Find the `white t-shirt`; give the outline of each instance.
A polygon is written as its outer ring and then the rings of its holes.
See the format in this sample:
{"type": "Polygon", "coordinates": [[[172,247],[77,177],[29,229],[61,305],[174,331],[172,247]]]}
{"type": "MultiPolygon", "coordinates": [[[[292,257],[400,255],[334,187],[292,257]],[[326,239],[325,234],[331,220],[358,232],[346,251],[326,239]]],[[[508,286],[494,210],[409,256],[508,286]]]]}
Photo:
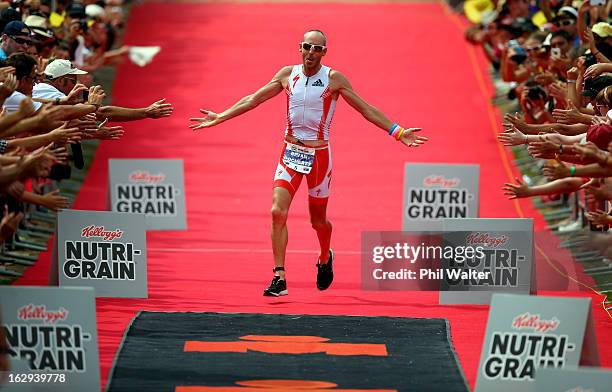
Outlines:
{"type": "MultiPolygon", "coordinates": [[[[23,94],[17,91],[16,91],[8,97],[4,102],[3,106],[6,110],[7,115],[18,111],[21,101],[27,97],[23,94]]],[[[35,111],[38,111],[42,105],[42,103],[33,101],[32,103],[35,111]]]]}
{"type": "Polygon", "coordinates": [[[45,83],[37,83],[33,88],[32,96],[35,98],[55,100],[57,98],[65,98],[66,96],[65,94],[52,85],[45,83]]]}

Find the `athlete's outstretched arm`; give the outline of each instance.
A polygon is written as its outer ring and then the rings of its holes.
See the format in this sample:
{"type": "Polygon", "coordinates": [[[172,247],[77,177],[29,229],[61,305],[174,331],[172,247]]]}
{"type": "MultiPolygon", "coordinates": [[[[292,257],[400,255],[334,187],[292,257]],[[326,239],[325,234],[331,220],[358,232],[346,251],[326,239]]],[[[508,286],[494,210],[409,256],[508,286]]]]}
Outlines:
{"type": "Polygon", "coordinates": [[[271,81],[251,95],[246,96],[241,99],[231,107],[219,114],[203,109],[199,110],[206,116],[202,118],[191,118],[190,121],[195,121],[189,127],[195,130],[202,128],[211,127],[233,118],[253,109],[259,105],[283,91],[283,80],[287,80],[291,72],[292,67],[288,66],[283,68],[273,77],[271,81]]]}
{"type": "MultiPolygon", "coordinates": [[[[394,124],[388,119],[384,113],[377,108],[369,104],[358,95],[353,89],[347,78],[339,72],[334,70],[330,75],[331,80],[339,93],[347,102],[351,106],[360,113],[370,122],[382,129],[388,132],[394,124]]],[[[407,128],[399,140],[407,146],[418,146],[425,143],[428,139],[415,134],[422,128],[407,128]]]]}

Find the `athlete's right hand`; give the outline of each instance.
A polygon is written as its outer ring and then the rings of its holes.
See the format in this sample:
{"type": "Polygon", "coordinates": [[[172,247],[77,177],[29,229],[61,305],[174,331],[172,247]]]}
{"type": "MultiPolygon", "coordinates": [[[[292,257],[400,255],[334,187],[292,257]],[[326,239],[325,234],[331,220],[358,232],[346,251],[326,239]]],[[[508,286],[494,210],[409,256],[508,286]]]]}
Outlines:
{"type": "Polygon", "coordinates": [[[190,121],[194,121],[195,123],[190,125],[189,127],[194,130],[213,126],[219,123],[219,114],[204,109],[200,109],[200,112],[204,114],[206,117],[198,118],[190,118],[190,121]]]}

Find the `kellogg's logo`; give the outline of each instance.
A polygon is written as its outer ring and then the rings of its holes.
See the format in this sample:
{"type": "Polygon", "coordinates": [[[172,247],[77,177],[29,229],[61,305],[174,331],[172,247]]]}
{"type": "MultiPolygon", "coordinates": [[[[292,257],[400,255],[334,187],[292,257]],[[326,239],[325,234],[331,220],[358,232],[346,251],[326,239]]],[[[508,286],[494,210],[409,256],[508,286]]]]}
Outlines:
{"type": "Polygon", "coordinates": [[[131,182],[152,183],[159,183],[165,181],[165,174],[161,173],[154,175],[151,174],[147,171],[134,171],[129,175],[129,179],[131,182]]]}
{"type": "Polygon", "coordinates": [[[460,179],[456,178],[447,179],[442,175],[431,175],[427,177],[423,180],[424,186],[432,187],[437,186],[445,188],[452,188],[457,187],[460,183],[460,179]]]}
{"type": "Polygon", "coordinates": [[[507,243],[508,239],[508,236],[504,235],[497,237],[492,236],[487,233],[471,233],[466,236],[466,242],[471,245],[474,244],[483,245],[489,247],[498,247],[507,243]]]}
{"type": "Polygon", "coordinates": [[[92,226],[84,227],[82,230],[81,236],[85,238],[99,237],[106,241],[111,241],[118,238],[122,238],[123,232],[119,228],[113,231],[109,231],[105,230],[104,226],[100,226],[90,225],[92,226]]]}
{"type": "Polygon", "coordinates": [[[556,330],[560,324],[560,321],[554,317],[550,320],[542,320],[539,314],[531,314],[528,312],[521,315],[516,316],[513,321],[512,326],[513,329],[522,330],[526,329],[531,330],[537,332],[547,332],[556,330]]]}
{"type": "Polygon", "coordinates": [[[23,320],[42,320],[46,324],[53,324],[60,320],[66,320],[69,312],[61,306],[58,311],[48,311],[45,305],[39,305],[29,304],[18,309],[18,319],[23,320]]]}

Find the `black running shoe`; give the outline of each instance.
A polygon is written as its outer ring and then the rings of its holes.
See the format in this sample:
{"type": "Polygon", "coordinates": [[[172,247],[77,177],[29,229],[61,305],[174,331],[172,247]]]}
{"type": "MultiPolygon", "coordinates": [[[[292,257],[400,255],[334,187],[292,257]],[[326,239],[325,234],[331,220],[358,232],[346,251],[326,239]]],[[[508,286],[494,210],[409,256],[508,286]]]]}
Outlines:
{"type": "Polygon", "coordinates": [[[272,296],[276,297],[285,295],[289,294],[288,293],[286,282],[283,278],[281,281],[280,276],[274,276],[274,277],[269,287],[265,289],[263,295],[266,296],[272,296]]]}
{"type": "Polygon", "coordinates": [[[320,264],[320,260],[317,264],[317,288],[320,290],[326,290],[331,284],[333,280],[333,265],[332,267],[333,259],[333,250],[331,249],[329,250],[330,255],[327,264],[320,264]]]}

